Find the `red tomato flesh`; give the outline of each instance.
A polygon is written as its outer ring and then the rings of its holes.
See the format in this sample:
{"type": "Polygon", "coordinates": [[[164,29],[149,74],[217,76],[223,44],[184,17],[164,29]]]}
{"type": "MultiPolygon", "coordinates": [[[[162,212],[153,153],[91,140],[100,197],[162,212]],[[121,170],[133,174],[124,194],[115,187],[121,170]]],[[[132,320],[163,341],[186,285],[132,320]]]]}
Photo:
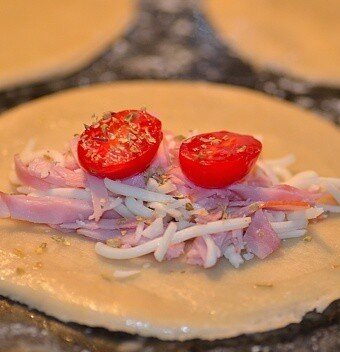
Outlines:
{"type": "Polygon", "coordinates": [[[262,149],[262,144],[252,136],[238,134],[226,131],[218,131],[220,132],[205,133],[187,139],[183,141],[180,147],[179,158],[181,169],[188,179],[197,185],[206,188],[222,188],[241,179],[248,174],[254,165],[262,149]]]}
{"type": "Polygon", "coordinates": [[[149,114],[144,110],[125,110],[115,113],[106,113],[104,117],[90,126],[85,126],[85,130],[81,135],[78,144],[78,153],[79,161],[82,167],[92,174],[102,178],[107,177],[111,179],[121,179],[132,176],[144,171],[150,164],[157,152],[159,145],[163,138],[161,121],[149,114]]]}

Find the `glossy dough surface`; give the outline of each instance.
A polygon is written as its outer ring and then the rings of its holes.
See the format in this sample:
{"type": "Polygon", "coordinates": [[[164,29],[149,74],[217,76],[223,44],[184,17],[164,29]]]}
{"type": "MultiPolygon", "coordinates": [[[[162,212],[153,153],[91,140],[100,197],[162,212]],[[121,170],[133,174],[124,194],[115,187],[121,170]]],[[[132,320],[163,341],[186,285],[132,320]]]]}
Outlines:
{"type": "Polygon", "coordinates": [[[21,84],[32,83],[55,77],[72,73],[94,60],[126,27],[133,14],[135,1],[131,0],[26,0],[0,0],[0,41],[1,45],[0,64],[0,89],[10,88],[21,84]]]}
{"type": "MultiPolygon", "coordinates": [[[[299,322],[306,312],[315,309],[322,311],[334,300],[340,297],[340,258],[339,217],[332,216],[325,221],[309,226],[309,233],[314,239],[309,243],[301,239],[285,241],[280,250],[264,261],[255,260],[236,270],[222,259],[216,267],[207,270],[175,262],[156,263],[152,256],[130,261],[110,261],[97,256],[94,251],[94,243],[79,236],[68,237],[70,245],[66,246],[51,239],[56,232],[46,227],[7,220],[0,220],[0,294],[19,301],[64,321],[72,321],[91,326],[98,326],[167,339],[187,339],[196,337],[210,339],[229,337],[244,333],[264,331],[284,326],[292,322],[299,322]],[[126,279],[114,279],[113,274],[116,269],[141,269],[141,273],[126,279]],[[38,255],[34,250],[43,242],[47,243],[47,252],[38,255]],[[272,284],[272,287],[255,287],[254,284],[272,284]],[[145,262],[152,264],[150,268],[141,268],[145,262]]],[[[313,115],[281,101],[244,89],[203,84],[181,83],[129,82],[67,91],[26,104],[2,115],[0,119],[0,151],[1,159],[0,190],[10,191],[8,177],[13,154],[22,150],[28,140],[34,136],[40,147],[60,148],[77,132],[93,113],[145,106],[161,118],[166,129],[182,133],[194,128],[204,131],[223,129],[245,133],[261,134],[264,138],[264,154],[270,157],[278,157],[293,151],[299,159],[294,171],[313,169],[326,176],[340,176],[340,166],[336,159],[340,152],[340,133],[333,126],[313,115]]]]}
{"type": "Polygon", "coordinates": [[[267,68],[289,74],[317,84],[335,86],[340,86],[340,69],[338,64],[340,60],[340,47],[339,43],[340,29],[340,2],[336,0],[287,0],[283,1],[269,0],[204,0],[203,5],[209,19],[218,32],[235,51],[248,61],[262,68],[267,68]]]}

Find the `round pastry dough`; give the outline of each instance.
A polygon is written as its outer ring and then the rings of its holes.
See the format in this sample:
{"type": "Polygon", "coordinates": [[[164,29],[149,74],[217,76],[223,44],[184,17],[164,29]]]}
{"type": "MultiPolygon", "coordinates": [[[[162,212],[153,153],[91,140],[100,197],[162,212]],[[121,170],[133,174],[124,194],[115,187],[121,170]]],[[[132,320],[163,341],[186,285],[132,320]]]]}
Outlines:
{"type": "Polygon", "coordinates": [[[340,86],[340,47],[339,43],[340,31],[340,0],[287,0],[283,1],[277,0],[204,0],[204,7],[209,18],[218,31],[226,40],[229,45],[246,60],[261,68],[267,68],[285,73],[320,85],[335,86],[340,86]]]}
{"type": "Polygon", "coordinates": [[[10,88],[18,85],[36,82],[72,73],[89,63],[104,50],[117,36],[121,34],[130,19],[134,9],[135,0],[15,0],[0,0],[0,41],[1,45],[0,64],[0,89],[10,88]]]}
{"type": "MultiPolygon", "coordinates": [[[[314,309],[322,311],[334,300],[340,297],[339,267],[340,259],[339,217],[331,216],[327,220],[310,226],[309,234],[314,238],[310,243],[300,239],[285,241],[279,251],[264,261],[254,260],[235,270],[226,260],[221,260],[216,267],[207,270],[175,261],[158,263],[150,256],[128,261],[107,260],[94,253],[94,242],[79,236],[69,235],[70,247],[53,241],[50,235],[58,233],[46,227],[10,220],[0,220],[0,294],[21,302],[62,320],[167,339],[183,340],[192,338],[215,339],[279,328],[293,322],[299,322],[305,313],[314,309]],[[114,279],[113,274],[116,269],[141,270],[140,274],[124,279],[114,279]],[[43,242],[47,243],[47,252],[38,255],[34,250],[43,242]],[[257,283],[272,284],[274,287],[255,287],[257,283]],[[15,249],[23,250],[24,256],[15,255],[15,249]],[[146,263],[151,263],[150,268],[142,266],[146,263]],[[43,266],[37,269],[37,263],[43,266]]],[[[340,133],[328,123],[313,115],[289,104],[246,89],[205,84],[181,83],[127,82],[67,91],[25,104],[2,115],[0,119],[0,151],[1,159],[0,190],[10,191],[8,177],[14,153],[20,152],[31,137],[35,138],[39,147],[61,148],[75,133],[80,131],[93,113],[145,106],[161,118],[165,128],[182,134],[194,127],[202,131],[224,129],[263,135],[265,156],[279,157],[289,152],[296,153],[298,160],[295,171],[313,169],[327,176],[340,176],[340,166],[334,158],[340,153],[340,133]]]]}

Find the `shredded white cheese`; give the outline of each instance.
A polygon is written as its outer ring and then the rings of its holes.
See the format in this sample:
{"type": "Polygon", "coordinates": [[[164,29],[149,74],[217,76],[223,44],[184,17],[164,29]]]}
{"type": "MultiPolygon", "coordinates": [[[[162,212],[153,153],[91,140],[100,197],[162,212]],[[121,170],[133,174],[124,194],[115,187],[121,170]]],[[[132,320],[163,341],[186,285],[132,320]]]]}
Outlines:
{"type": "Polygon", "coordinates": [[[301,218],[303,219],[292,220],[280,222],[271,222],[271,225],[275,232],[276,231],[278,234],[290,231],[301,229],[305,229],[307,227],[308,223],[308,222],[305,218],[301,218]]]}
{"type": "Polygon", "coordinates": [[[266,161],[260,160],[257,162],[257,166],[266,174],[273,184],[274,185],[279,184],[280,182],[278,178],[273,170],[270,165],[265,162],[266,161]]]}
{"type": "Polygon", "coordinates": [[[272,166],[277,167],[286,168],[291,165],[295,163],[296,159],[295,155],[293,154],[289,154],[281,158],[273,159],[266,159],[266,163],[272,166]]]}
{"type": "Polygon", "coordinates": [[[135,198],[131,197],[126,197],[125,202],[126,207],[131,211],[134,215],[146,218],[151,218],[153,215],[153,211],[146,207],[142,204],[138,202],[137,201],[135,198]]]}
{"type": "Polygon", "coordinates": [[[152,222],[151,225],[146,228],[141,234],[141,236],[151,239],[152,239],[163,234],[164,230],[163,218],[158,218],[152,222]]]}
{"type": "MultiPolygon", "coordinates": [[[[229,245],[226,249],[224,253],[224,257],[229,260],[230,263],[236,268],[238,268],[240,265],[244,263],[244,261],[241,255],[236,250],[234,245],[229,245]]],[[[255,256],[249,253],[246,253],[244,256],[247,261],[255,256]],[[249,259],[246,259],[247,257],[246,254],[251,255],[250,256],[249,259]]]]}
{"type": "Polygon", "coordinates": [[[115,207],[115,211],[120,215],[125,218],[130,219],[131,219],[135,218],[134,214],[123,204],[119,204],[119,205],[115,207]]]}
{"type": "Polygon", "coordinates": [[[305,171],[294,175],[293,177],[285,182],[287,184],[293,186],[297,188],[305,189],[309,188],[309,187],[320,183],[320,179],[318,175],[315,171],[305,171]]]}
{"type": "Polygon", "coordinates": [[[119,279],[126,278],[139,274],[142,271],[138,270],[115,270],[115,271],[113,275],[114,277],[119,279]]]}
{"type": "MultiPolygon", "coordinates": [[[[244,218],[240,218],[221,220],[202,225],[195,225],[177,232],[173,237],[170,244],[174,244],[186,241],[193,238],[205,235],[212,234],[244,228],[247,228],[252,218],[246,217],[244,218]]],[[[99,242],[95,245],[95,250],[98,254],[110,259],[129,259],[142,256],[154,252],[159,245],[160,238],[156,238],[152,240],[132,248],[114,248],[99,242]]]]}
{"type": "Polygon", "coordinates": [[[295,230],[279,233],[278,232],[278,237],[281,239],[286,239],[300,237],[305,235],[307,231],[306,229],[301,229],[299,230],[295,230]]]}
{"type": "Polygon", "coordinates": [[[324,209],[320,207],[313,207],[305,210],[295,211],[287,212],[286,216],[288,221],[289,220],[308,219],[314,219],[321,215],[324,211],[324,209]]]}
{"type": "Polygon", "coordinates": [[[326,180],[322,182],[322,184],[329,193],[331,194],[338,204],[340,204],[340,189],[339,189],[331,182],[326,180]]]}
{"type": "Polygon", "coordinates": [[[166,214],[168,214],[174,218],[178,219],[182,217],[182,215],[183,215],[181,211],[177,210],[158,202],[149,202],[148,205],[151,208],[156,210],[160,210],[162,212],[166,214]]]}
{"type": "Polygon", "coordinates": [[[118,181],[113,181],[105,177],[104,182],[108,190],[116,194],[122,195],[128,197],[133,197],[137,199],[140,199],[147,202],[161,202],[168,203],[176,201],[172,196],[167,195],[158,193],[144,189],[124,184],[118,181]]]}
{"type": "Polygon", "coordinates": [[[177,230],[177,226],[175,222],[170,222],[163,235],[156,250],[155,249],[154,255],[157,261],[161,262],[163,259],[167,251],[171,241],[177,230]]]}
{"type": "Polygon", "coordinates": [[[318,204],[318,206],[320,206],[326,211],[328,211],[332,213],[340,213],[340,205],[334,205],[322,204],[318,204]]]}
{"type": "Polygon", "coordinates": [[[210,235],[204,235],[202,236],[205,242],[207,247],[207,251],[206,256],[204,260],[204,268],[209,268],[215,265],[217,261],[217,259],[221,256],[221,252],[219,248],[211,237],[210,235]]]}

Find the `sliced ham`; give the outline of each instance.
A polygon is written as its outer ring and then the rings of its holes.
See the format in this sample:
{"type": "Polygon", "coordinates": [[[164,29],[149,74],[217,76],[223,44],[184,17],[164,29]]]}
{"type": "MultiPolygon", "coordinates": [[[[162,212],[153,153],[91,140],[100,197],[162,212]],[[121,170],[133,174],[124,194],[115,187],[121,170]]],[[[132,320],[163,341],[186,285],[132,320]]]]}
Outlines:
{"type": "Polygon", "coordinates": [[[98,229],[94,230],[84,229],[78,229],[76,232],[79,234],[98,241],[105,241],[112,238],[116,237],[120,235],[120,231],[118,230],[110,230],[98,229]]]}
{"type": "Polygon", "coordinates": [[[146,184],[145,182],[145,178],[143,174],[142,173],[128,178],[123,179],[122,182],[123,183],[132,186],[140,188],[145,188],[146,184]]]}
{"type": "Polygon", "coordinates": [[[79,167],[80,167],[80,163],[79,162],[77,149],[78,147],[79,138],[80,137],[76,136],[70,140],[69,145],[70,151],[72,155],[78,166],[79,167]]]}
{"type": "Polygon", "coordinates": [[[188,245],[190,247],[189,248],[186,254],[186,261],[188,264],[195,265],[203,266],[207,252],[207,246],[203,238],[202,237],[198,237],[194,239],[192,243],[188,245]]]}
{"type": "MultiPolygon", "coordinates": [[[[209,264],[207,259],[208,253],[208,248],[207,241],[202,237],[196,237],[192,243],[188,245],[188,250],[186,254],[186,261],[188,264],[201,266],[208,267],[207,264],[209,264]]],[[[215,234],[210,236],[218,250],[215,254],[216,258],[217,259],[222,256],[227,247],[232,243],[232,239],[231,232],[222,232],[224,233],[215,234]]]]}
{"type": "MultiPolygon", "coordinates": [[[[241,253],[241,249],[242,251],[245,247],[245,244],[243,236],[243,230],[235,230],[231,231],[231,241],[235,249],[238,253],[241,253]]],[[[224,246],[223,248],[223,253],[224,251],[224,246]]],[[[231,243],[227,243],[228,245],[231,243]]]]}
{"type": "Polygon", "coordinates": [[[25,166],[17,154],[14,159],[16,172],[19,179],[24,185],[33,187],[33,188],[41,190],[46,190],[55,186],[64,187],[85,188],[85,180],[84,173],[81,169],[71,170],[65,167],[43,158],[36,158],[30,162],[28,166],[25,166]]]}
{"type": "Polygon", "coordinates": [[[90,190],[92,199],[93,207],[93,213],[92,215],[95,221],[99,221],[105,210],[107,209],[109,201],[109,197],[107,189],[104,184],[104,180],[90,174],[86,172],[86,184],[90,190]]]}
{"type": "Polygon", "coordinates": [[[74,170],[79,169],[79,167],[80,167],[78,162],[74,157],[70,150],[68,150],[64,155],[64,165],[67,169],[74,170]]]}
{"type": "Polygon", "coordinates": [[[195,219],[196,223],[201,224],[206,224],[212,221],[216,221],[221,219],[223,214],[222,210],[215,210],[215,211],[208,213],[205,215],[197,215],[195,219]]]}
{"type": "Polygon", "coordinates": [[[0,193],[0,218],[10,218],[45,224],[61,232],[78,234],[98,241],[95,251],[99,254],[110,259],[130,259],[154,252],[157,260],[169,260],[177,258],[185,252],[187,263],[210,268],[222,256],[236,267],[255,255],[262,260],[279,248],[280,240],[305,235],[308,219],[320,218],[324,210],[339,211],[339,206],[322,204],[323,209],[314,207],[317,202],[340,200],[338,179],[319,178],[314,172],[301,173],[292,178],[287,166],[292,157],[276,161],[259,161],[257,167],[241,181],[223,189],[205,189],[197,186],[185,177],[180,167],[178,158],[179,140],[171,133],[165,133],[159,150],[149,169],[142,173],[120,181],[107,179],[103,180],[87,173],[80,166],[77,153],[78,136],[71,140],[69,147],[64,154],[54,151],[43,151],[33,152],[31,144],[23,154],[22,161],[17,154],[14,159],[16,175],[21,186],[18,192],[29,194],[11,195],[0,193]],[[101,243],[112,238],[118,238],[118,246],[101,243]],[[290,184],[279,184],[279,180],[288,180],[290,184]],[[176,228],[167,233],[169,226],[176,228]]]}
{"type": "Polygon", "coordinates": [[[206,209],[207,210],[212,210],[218,208],[226,208],[229,204],[229,199],[227,198],[223,198],[216,196],[211,196],[213,197],[204,198],[197,202],[198,205],[206,209]]]}
{"type": "Polygon", "coordinates": [[[185,244],[184,242],[175,244],[169,246],[164,258],[166,260],[171,260],[179,257],[184,254],[185,244]]]}
{"type": "Polygon", "coordinates": [[[245,217],[250,215],[254,213],[258,210],[263,206],[263,203],[261,202],[253,202],[255,203],[238,208],[233,208],[230,212],[230,217],[236,217],[234,218],[241,217],[245,217]]]}
{"type": "Polygon", "coordinates": [[[0,218],[6,218],[10,217],[10,212],[8,207],[5,201],[1,195],[1,192],[0,195],[0,218]]]}
{"type": "Polygon", "coordinates": [[[15,171],[17,176],[19,180],[23,185],[31,187],[35,189],[42,190],[47,190],[53,186],[40,178],[35,176],[36,175],[32,175],[28,169],[21,160],[18,154],[14,156],[15,171]]]}
{"type": "Polygon", "coordinates": [[[87,201],[76,199],[64,199],[57,197],[35,197],[23,195],[9,195],[0,193],[0,198],[7,205],[12,219],[28,221],[33,223],[52,224],[60,224],[70,222],[74,222],[80,219],[87,219],[92,214],[93,210],[92,205],[87,201]]]}
{"type": "Polygon", "coordinates": [[[262,210],[258,210],[255,214],[250,224],[245,233],[244,238],[248,251],[254,254],[261,259],[265,258],[279,248],[281,242],[276,232],[274,231],[265,215],[262,210]]]}
{"type": "MultiPolygon", "coordinates": [[[[221,253],[224,253],[225,249],[233,242],[232,233],[235,231],[231,231],[227,232],[211,235],[212,238],[219,249],[220,249],[221,253]]],[[[241,229],[241,233],[242,235],[242,231],[241,229]]],[[[236,231],[238,231],[237,229],[236,231]]]]}
{"type": "Polygon", "coordinates": [[[136,228],[137,224],[137,220],[125,220],[127,221],[120,219],[100,219],[98,222],[85,220],[86,221],[77,221],[73,223],[68,223],[60,224],[61,228],[70,229],[80,229],[80,228],[93,230],[100,229],[108,230],[123,229],[132,229],[136,228]]]}
{"type": "Polygon", "coordinates": [[[85,188],[85,177],[84,173],[81,169],[71,170],[47,160],[45,160],[42,158],[36,158],[28,164],[28,171],[30,175],[42,180],[50,184],[55,186],[64,187],[85,188]]]}
{"type": "Polygon", "coordinates": [[[151,165],[151,168],[155,168],[153,169],[160,168],[166,170],[170,165],[170,159],[171,157],[169,151],[168,143],[163,139],[163,141],[161,142],[158,150],[156,156],[151,165]]]}
{"type": "Polygon", "coordinates": [[[258,201],[284,201],[289,202],[300,201],[314,203],[320,196],[319,194],[315,194],[307,191],[301,190],[291,186],[287,185],[280,185],[266,188],[262,187],[251,186],[238,183],[230,186],[229,189],[234,192],[240,196],[245,200],[258,201]]]}

